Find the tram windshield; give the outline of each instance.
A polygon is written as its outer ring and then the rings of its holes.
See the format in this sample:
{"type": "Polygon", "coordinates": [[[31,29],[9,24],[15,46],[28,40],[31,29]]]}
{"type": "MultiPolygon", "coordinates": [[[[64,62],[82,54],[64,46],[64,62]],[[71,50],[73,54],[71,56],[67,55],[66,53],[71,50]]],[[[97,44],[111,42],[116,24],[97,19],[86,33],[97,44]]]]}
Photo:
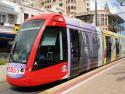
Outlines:
{"type": "Polygon", "coordinates": [[[41,38],[41,41],[40,41],[36,56],[34,64],[33,70],[35,70],[43,68],[59,63],[61,61],[67,61],[67,36],[66,29],[62,27],[53,27],[50,26],[46,27],[46,28],[41,38]]]}
{"type": "Polygon", "coordinates": [[[31,49],[34,41],[40,29],[43,25],[45,21],[44,20],[40,20],[36,19],[38,20],[30,20],[26,22],[25,22],[22,24],[20,29],[16,36],[13,47],[11,54],[11,60],[16,63],[24,63],[24,64],[26,63],[31,49]]]}
{"type": "Polygon", "coordinates": [[[39,46],[37,54],[39,58],[42,58],[39,60],[45,61],[43,62],[48,61],[53,62],[57,62],[61,60],[65,60],[66,59],[67,51],[67,41],[66,32],[64,28],[58,27],[48,27],[46,28],[40,43],[39,46]],[[40,57],[39,55],[40,53],[40,57]]]}

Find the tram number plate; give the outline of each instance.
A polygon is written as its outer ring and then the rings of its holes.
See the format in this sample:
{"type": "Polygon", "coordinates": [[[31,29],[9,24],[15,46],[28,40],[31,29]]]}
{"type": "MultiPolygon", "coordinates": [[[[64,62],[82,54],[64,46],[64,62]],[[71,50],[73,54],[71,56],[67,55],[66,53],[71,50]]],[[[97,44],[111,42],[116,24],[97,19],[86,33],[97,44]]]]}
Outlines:
{"type": "Polygon", "coordinates": [[[8,72],[15,73],[19,73],[19,69],[12,67],[8,67],[7,70],[8,72]]]}

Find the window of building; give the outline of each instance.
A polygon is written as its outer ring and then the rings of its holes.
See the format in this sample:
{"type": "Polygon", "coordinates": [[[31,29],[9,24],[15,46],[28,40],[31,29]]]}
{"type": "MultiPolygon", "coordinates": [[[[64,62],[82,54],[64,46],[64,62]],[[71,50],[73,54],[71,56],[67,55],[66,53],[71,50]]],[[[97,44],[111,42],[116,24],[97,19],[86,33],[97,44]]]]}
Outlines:
{"type": "Polygon", "coordinates": [[[87,8],[87,11],[90,11],[90,8],[87,8]]]}
{"type": "Polygon", "coordinates": [[[76,6],[74,6],[74,9],[76,9],[76,6]]]}
{"type": "Polygon", "coordinates": [[[101,18],[101,25],[104,25],[104,18],[101,18]]]}
{"type": "Polygon", "coordinates": [[[100,26],[100,18],[98,18],[97,21],[97,26],[100,26]]]}
{"type": "Polygon", "coordinates": [[[46,2],[49,3],[49,0],[46,2]]]}
{"type": "Polygon", "coordinates": [[[71,0],[71,2],[72,4],[74,0],[71,0]]]}
{"type": "Polygon", "coordinates": [[[108,25],[107,21],[108,23],[108,21],[107,17],[106,19],[105,17],[105,25],[108,25]]]}
{"type": "Polygon", "coordinates": [[[105,13],[105,17],[108,17],[107,13],[106,15],[105,13]]]}
{"type": "Polygon", "coordinates": [[[53,2],[56,2],[56,0],[53,0],[53,2]]]}
{"type": "Polygon", "coordinates": [[[14,15],[12,14],[8,14],[8,21],[10,24],[14,24],[14,15]]]}
{"type": "Polygon", "coordinates": [[[44,2],[42,2],[41,5],[44,5],[44,2]]]}
{"type": "Polygon", "coordinates": [[[2,20],[1,19],[1,13],[0,16],[0,24],[2,20]]]}
{"type": "Polygon", "coordinates": [[[71,6],[71,9],[74,9],[74,6],[71,6]]]}
{"type": "Polygon", "coordinates": [[[24,14],[24,22],[27,18],[28,19],[29,14],[25,13],[24,14]]]}
{"type": "Polygon", "coordinates": [[[69,11],[70,10],[70,6],[68,6],[69,11]]]}
{"type": "Polygon", "coordinates": [[[68,3],[70,3],[70,0],[68,0],[68,3]]]}
{"type": "Polygon", "coordinates": [[[61,3],[59,3],[59,6],[63,6],[63,4],[61,3]]]}
{"type": "Polygon", "coordinates": [[[6,16],[3,14],[1,14],[1,25],[5,25],[4,24],[6,20],[6,16]]]}
{"type": "Polygon", "coordinates": [[[101,14],[101,17],[104,18],[104,14],[101,14]]]}

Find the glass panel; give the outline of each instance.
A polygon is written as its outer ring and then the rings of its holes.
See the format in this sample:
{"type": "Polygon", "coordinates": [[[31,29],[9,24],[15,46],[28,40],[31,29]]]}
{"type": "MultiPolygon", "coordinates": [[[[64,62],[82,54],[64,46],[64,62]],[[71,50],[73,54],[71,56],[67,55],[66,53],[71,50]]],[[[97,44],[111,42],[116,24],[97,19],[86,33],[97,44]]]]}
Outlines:
{"type": "Polygon", "coordinates": [[[26,63],[31,49],[34,41],[36,37],[38,32],[39,32],[40,27],[43,25],[44,21],[45,20],[32,20],[28,21],[22,24],[21,28],[17,34],[15,40],[11,56],[13,61],[15,62],[22,63],[26,63]]]}
{"type": "Polygon", "coordinates": [[[79,37],[79,32],[78,34],[79,31],[75,29],[70,29],[70,41],[71,45],[70,43],[71,47],[71,74],[69,75],[74,76],[75,76],[79,73],[79,69],[80,61],[79,63],[80,55],[80,50],[79,37]]]}
{"type": "Polygon", "coordinates": [[[45,30],[41,39],[41,41],[38,48],[36,56],[34,65],[33,66],[33,71],[36,70],[40,69],[44,67],[48,67],[48,66],[56,64],[63,60],[67,60],[67,37],[65,28],[59,27],[47,27],[45,30]]]}
{"type": "Polygon", "coordinates": [[[15,19],[13,14],[8,14],[8,21],[10,24],[14,24],[14,19],[15,19]]]}
{"type": "Polygon", "coordinates": [[[46,36],[43,36],[43,40],[41,44],[41,45],[45,46],[49,45],[52,46],[50,45],[55,45],[56,41],[56,39],[57,33],[55,32],[56,33],[50,32],[46,32],[46,36]]]}
{"type": "Polygon", "coordinates": [[[29,15],[25,13],[24,14],[24,20],[25,22],[26,18],[27,20],[29,15]]]}

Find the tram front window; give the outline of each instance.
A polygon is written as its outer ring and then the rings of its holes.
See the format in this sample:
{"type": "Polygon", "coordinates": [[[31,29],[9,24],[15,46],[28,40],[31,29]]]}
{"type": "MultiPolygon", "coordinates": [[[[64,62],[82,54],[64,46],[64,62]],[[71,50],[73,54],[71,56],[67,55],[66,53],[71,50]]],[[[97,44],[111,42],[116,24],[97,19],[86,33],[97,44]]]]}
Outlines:
{"type": "Polygon", "coordinates": [[[36,57],[34,65],[35,70],[45,67],[56,64],[63,60],[67,60],[67,39],[66,30],[64,28],[56,27],[47,27],[45,30],[41,39],[41,41],[38,48],[36,57]]]}
{"type": "Polygon", "coordinates": [[[16,63],[26,63],[31,49],[34,41],[40,29],[44,23],[44,20],[30,20],[26,22],[25,22],[22,24],[20,29],[16,36],[12,50],[11,55],[11,59],[10,57],[11,61],[12,61],[16,63]]]}

